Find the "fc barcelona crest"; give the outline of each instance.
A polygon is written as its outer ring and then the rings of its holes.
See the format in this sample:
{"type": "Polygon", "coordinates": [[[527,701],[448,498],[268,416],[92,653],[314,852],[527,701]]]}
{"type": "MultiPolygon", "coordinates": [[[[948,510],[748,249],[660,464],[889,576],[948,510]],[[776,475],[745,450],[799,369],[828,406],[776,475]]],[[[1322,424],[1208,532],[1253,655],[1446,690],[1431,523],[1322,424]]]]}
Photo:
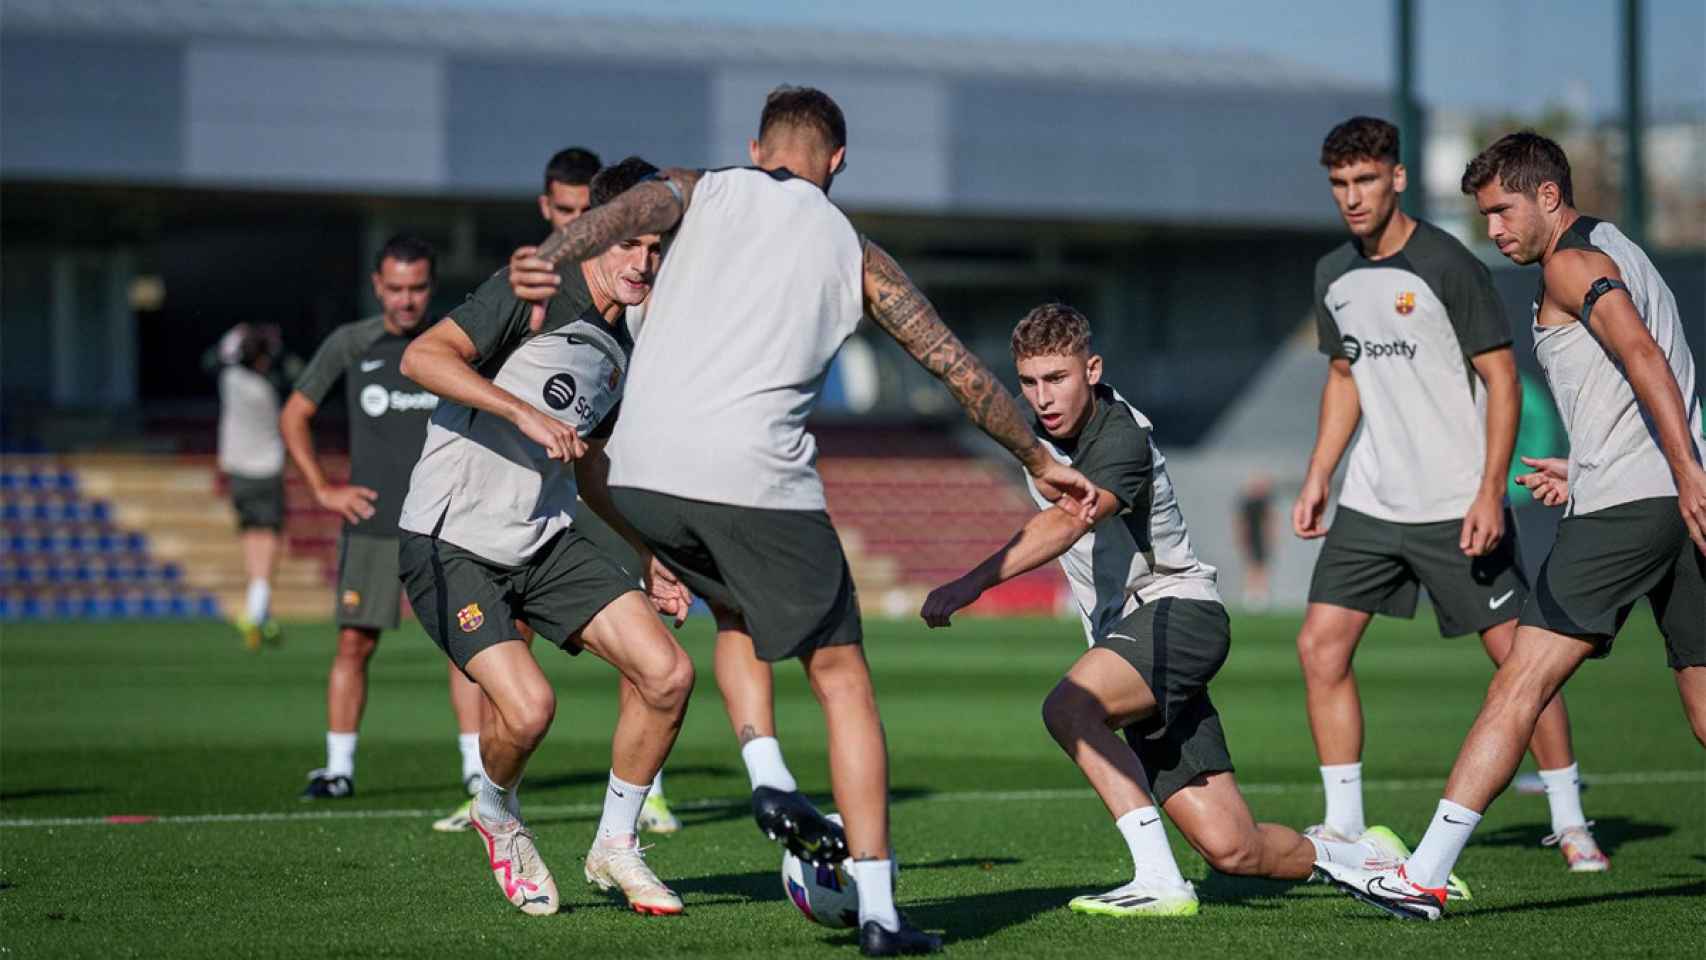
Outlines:
{"type": "Polygon", "coordinates": [[[457,612],[457,616],[459,625],[463,632],[472,632],[480,628],[484,621],[484,615],[477,603],[470,603],[457,612]]]}
{"type": "Polygon", "coordinates": [[[1396,296],[1395,309],[1400,316],[1408,316],[1414,311],[1416,303],[1416,294],[1413,292],[1401,292],[1396,296]]]}

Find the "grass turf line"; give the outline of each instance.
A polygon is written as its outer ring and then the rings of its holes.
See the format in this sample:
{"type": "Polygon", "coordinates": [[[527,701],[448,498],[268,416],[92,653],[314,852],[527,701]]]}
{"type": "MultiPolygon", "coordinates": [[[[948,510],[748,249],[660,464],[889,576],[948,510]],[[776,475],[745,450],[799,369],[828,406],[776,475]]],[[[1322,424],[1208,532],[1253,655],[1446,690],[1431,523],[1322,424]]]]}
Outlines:
{"type": "MultiPolygon", "coordinates": [[[[1604,775],[1585,803],[1615,864],[1605,876],[1570,876],[1537,839],[1548,831],[1544,799],[1508,795],[1495,804],[1461,865],[1478,898],[1437,925],[1400,925],[1320,886],[1243,881],[1214,875],[1173,831],[1182,870],[1198,884],[1204,912],[1193,920],[1130,923],[1068,914],[1067,898],[1122,883],[1130,869],[1117,831],[1039,723],[1040,699],[1083,646],[1075,625],[1056,621],[970,621],[946,632],[873,620],[867,638],[891,746],[901,906],[922,925],[947,932],[954,955],[1090,956],[1174,948],[1262,956],[1345,951],[1483,956],[1521,950],[1609,955],[1675,954],[1698,942],[1698,909],[1706,890],[1706,779],[1701,751],[1687,733],[1650,619],[1635,621],[1608,661],[1589,663],[1569,689],[1578,755],[1588,776],[1604,775]]],[[[701,666],[699,687],[666,781],[689,829],[659,841],[648,856],[689,905],[686,918],[639,918],[579,882],[577,864],[596,822],[615,707],[614,672],[591,658],[538,651],[560,694],[556,726],[532,766],[522,795],[571,912],[544,921],[520,916],[496,893],[474,839],[432,834],[419,819],[381,819],[14,829],[0,832],[0,946],[21,956],[442,955],[588,947],[635,955],[851,955],[851,935],[809,925],[781,897],[776,847],[760,838],[737,801],[746,784],[710,673],[710,625],[696,621],[682,635],[701,666]]],[[[293,625],[283,649],[250,656],[219,626],[123,625],[6,628],[0,640],[0,819],[311,813],[295,796],[306,770],[322,762],[325,675],[334,633],[327,625],[293,625]]],[[[1369,816],[1416,840],[1484,690],[1489,669],[1474,640],[1441,641],[1427,615],[1413,623],[1377,620],[1357,660],[1368,716],[1369,816]]],[[[458,801],[458,763],[441,654],[412,626],[381,643],[358,760],[357,797],[327,812],[446,811],[458,801]]],[[[1292,642],[1296,619],[1236,617],[1232,658],[1212,689],[1257,817],[1301,826],[1319,819],[1321,805],[1292,642]]],[[[778,711],[785,752],[806,791],[828,794],[822,722],[796,666],[778,668],[778,711]]]]}

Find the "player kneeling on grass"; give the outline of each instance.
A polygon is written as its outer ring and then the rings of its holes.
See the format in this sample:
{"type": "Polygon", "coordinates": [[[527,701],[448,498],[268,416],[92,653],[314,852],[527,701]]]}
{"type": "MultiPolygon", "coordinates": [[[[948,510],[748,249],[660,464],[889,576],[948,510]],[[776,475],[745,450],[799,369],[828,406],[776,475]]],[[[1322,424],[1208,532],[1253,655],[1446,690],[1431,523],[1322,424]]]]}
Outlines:
{"type": "MultiPolygon", "coordinates": [[[[526,762],[551,725],[556,701],[551,684],[512,625],[518,618],[572,654],[587,649],[619,669],[624,689],[612,746],[612,766],[598,833],[585,862],[585,879],[605,889],[619,887],[637,912],[681,913],[682,901],[646,866],[634,834],[647,790],[677,736],[693,682],[692,663],[653,610],[684,617],[690,598],[668,574],[648,575],[652,598],[636,589],[635,580],[571,525],[578,494],[629,540],[633,534],[609,506],[603,439],[612,427],[631,348],[622,319],[624,306],[644,300],[659,263],[661,240],[653,234],[623,241],[575,269],[547,304],[541,329],[529,331],[531,305],[513,297],[505,270],[488,280],[469,300],[411,345],[403,358],[406,375],[443,399],[432,420],[401,517],[401,575],[424,629],[485,694],[492,709],[483,711],[480,749],[485,778],[470,817],[505,897],[528,914],[549,914],[558,910],[557,889],[521,816],[517,791],[526,762]]],[[[620,165],[631,186],[655,170],[641,160],[620,165]]],[[[635,542],[647,567],[650,555],[635,542]]]]}
{"type": "Polygon", "coordinates": [[[1103,360],[1089,351],[1090,323],[1077,309],[1047,303],[1031,311],[1015,328],[1011,343],[1023,393],[1034,411],[1037,434],[1056,458],[1076,468],[1099,489],[1092,522],[1050,505],[1049,492],[1027,481],[1041,510],[1005,547],[964,576],[932,591],[921,612],[929,626],[948,626],[950,616],[996,585],[1058,557],[1071,583],[1091,646],[1047,697],[1042,713],[1050,733],[1084,773],[1114,818],[1134,860],[1134,880],[1107,893],[1077,897],[1069,905],[1076,912],[1118,916],[1187,916],[1197,914],[1198,898],[1177,867],[1156,807],[1163,810],[1210,865],[1223,873],[1297,880],[1309,879],[1317,857],[1361,864],[1386,858],[1376,842],[1345,843],[1304,837],[1286,826],[1255,822],[1237,786],[1219,717],[1206,688],[1230,650],[1229,621],[1216,587],[1216,571],[1196,558],[1149,422],[1101,380],[1103,360]],[[1124,728],[1130,746],[1115,734],[1124,728]]]}

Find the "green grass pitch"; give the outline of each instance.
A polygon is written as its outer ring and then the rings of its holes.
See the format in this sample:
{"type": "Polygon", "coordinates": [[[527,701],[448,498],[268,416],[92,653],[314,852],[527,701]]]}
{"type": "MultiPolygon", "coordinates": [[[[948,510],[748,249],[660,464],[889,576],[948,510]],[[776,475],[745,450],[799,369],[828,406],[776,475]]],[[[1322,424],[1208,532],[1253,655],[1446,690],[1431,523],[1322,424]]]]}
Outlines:
{"type": "MultiPolygon", "coordinates": [[[[688,827],[655,843],[648,856],[689,907],[683,918],[642,918],[578,882],[602,794],[615,701],[614,672],[592,658],[538,651],[560,693],[556,726],[532,765],[522,797],[570,909],[550,919],[525,918],[501,899],[472,836],[432,834],[428,822],[460,800],[443,657],[413,626],[386,638],[374,663],[354,800],[311,806],[295,799],[306,771],[323,760],[323,690],[333,631],[324,624],[291,625],[284,648],[250,656],[225,628],[205,625],[5,626],[0,648],[0,954],[21,956],[853,956],[853,934],[810,925],[782,898],[778,848],[758,835],[744,807],[746,780],[710,673],[710,624],[697,617],[682,634],[700,665],[700,681],[666,784],[688,827]],[[166,819],[130,824],[102,822],[124,814],[166,819]]],[[[1196,919],[1134,921],[1079,917],[1064,909],[1068,898],[1127,880],[1127,855],[1108,817],[1040,725],[1040,700],[1082,647],[1077,625],[1063,621],[968,621],[948,632],[872,620],[867,639],[890,743],[901,907],[961,956],[1520,956],[1695,955],[1706,915],[1706,759],[1686,729],[1656,631],[1643,610],[1608,661],[1590,663],[1568,690],[1579,759],[1593,786],[1584,800],[1615,866],[1605,875],[1570,875],[1538,839],[1549,830],[1544,799],[1508,794],[1497,802],[1458,867],[1478,896],[1436,924],[1401,924],[1318,885],[1242,881],[1212,874],[1174,832],[1174,848],[1204,902],[1196,919]]],[[[1440,641],[1426,613],[1416,622],[1377,621],[1357,660],[1368,716],[1368,814],[1415,841],[1484,691],[1490,668],[1473,640],[1440,641]]],[[[1212,688],[1256,816],[1301,827],[1319,818],[1321,801],[1293,648],[1295,618],[1236,617],[1233,656],[1212,688]]],[[[778,668],[778,717],[787,758],[808,793],[828,794],[822,722],[796,665],[778,668]]]]}

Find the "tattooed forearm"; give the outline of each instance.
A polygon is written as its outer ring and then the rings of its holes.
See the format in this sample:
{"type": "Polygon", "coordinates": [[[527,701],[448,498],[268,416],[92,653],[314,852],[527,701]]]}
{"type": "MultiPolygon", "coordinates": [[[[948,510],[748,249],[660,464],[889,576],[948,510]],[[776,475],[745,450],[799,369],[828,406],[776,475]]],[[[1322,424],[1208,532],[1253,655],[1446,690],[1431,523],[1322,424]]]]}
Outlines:
{"type": "Polygon", "coordinates": [[[662,233],[675,226],[684,213],[693,183],[697,181],[697,172],[671,170],[666,177],[675,187],[659,181],[641,183],[609,202],[588,212],[563,229],[556,231],[539,246],[537,256],[562,269],[565,264],[577,263],[597,255],[622,240],[640,235],[662,233]]]}
{"type": "Polygon", "coordinates": [[[948,387],[973,422],[1029,466],[1045,455],[1011,395],[1001,386],[992,373],[942,321],[930,303],[886,252],[868,240],[865,245],[864,293],[868,314],[924,367],[948,387]]]}

